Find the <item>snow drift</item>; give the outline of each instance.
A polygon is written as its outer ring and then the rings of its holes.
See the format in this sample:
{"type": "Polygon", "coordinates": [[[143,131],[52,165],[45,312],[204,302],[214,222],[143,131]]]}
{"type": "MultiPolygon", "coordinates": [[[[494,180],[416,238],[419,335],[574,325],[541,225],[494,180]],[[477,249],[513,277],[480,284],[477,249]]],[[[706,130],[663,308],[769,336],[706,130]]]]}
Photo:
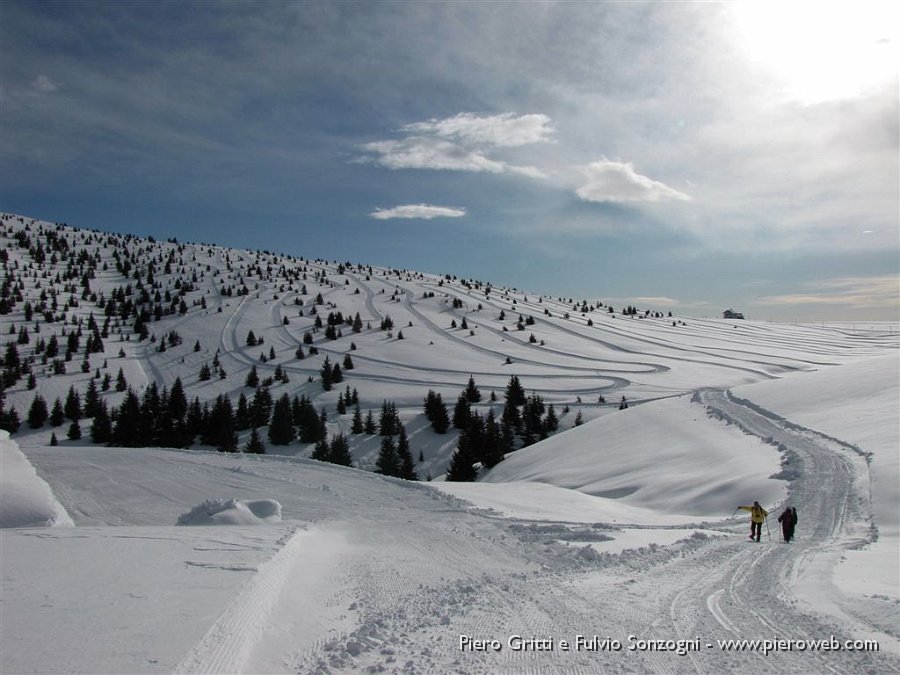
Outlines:
{"type": "Polygon", "coordinates": [[[238,499],[211,499],[198,505],[178,518],[176,525],[255,525],[269,523],[276,523],[281,521],[281,505],[278,501],[270,499],[254,500],[250,501],[238,499]]]}
{"type": "Polygon", "coordinates": [[[619,500],[629,506],[670,514],[716,517],[730,514],[736,504],[756,500],[770,504],[780,501],[786,493],[786,482],[769,478],[779,470],[781,458],[777,450],[725,423],[708,417],[705,408],[685,396],[648,403],[603,417],[513,453],[484,476],[483,481],[490,483],[535,481],[575,490],[594,496],[619,500]]]}
{"type": "Polygon", "coordinates": [[[16,442],[11,440],[8,432],[0,430],[0,528],[63,526],[74,526],[71,518],[53,494],[48,484],[38,476],[34,468],[19,448],[16,442]]]}

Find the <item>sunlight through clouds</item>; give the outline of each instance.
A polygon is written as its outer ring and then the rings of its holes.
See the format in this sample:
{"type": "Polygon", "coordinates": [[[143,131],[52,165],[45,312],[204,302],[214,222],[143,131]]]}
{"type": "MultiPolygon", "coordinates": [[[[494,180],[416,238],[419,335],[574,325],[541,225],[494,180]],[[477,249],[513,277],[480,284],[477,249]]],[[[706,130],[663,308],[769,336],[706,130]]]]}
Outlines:
{"type": "Polygon", "coordinates": [[[900,277],[893,274],[873,277],[843,277],[807,284],[808,292],[767,296],[759,298],[755,304],[775,306],[810,305],[829,305],[871,308],[889,308],[900,309],[900,277]]]}

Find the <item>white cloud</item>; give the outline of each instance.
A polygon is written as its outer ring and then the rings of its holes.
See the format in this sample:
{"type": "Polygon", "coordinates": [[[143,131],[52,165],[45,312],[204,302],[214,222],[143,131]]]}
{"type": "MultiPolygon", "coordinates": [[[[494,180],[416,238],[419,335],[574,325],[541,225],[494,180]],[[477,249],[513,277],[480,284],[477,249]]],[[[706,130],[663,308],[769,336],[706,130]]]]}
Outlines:
{"type": "Polygon", "coordinates": [[[587,183],[576,190],[576,194],[584,201],[595,202],[653,202],[665,200],[691,201],[691,197],[664,184],[637,173],[631,163],[618,162],[605,159],[591,163],[582,169],[587,178],[587,183]]]}
{"type": "Polygon", "coordinates": [[[487,150],[516,147],[548,141],[554,131],[547,116],[541,114],[519,115],[507,113],[483,117],[470,113],[461,113],[453,117],[440,120],[436,119],[406,125],[400,130],[409,134],[403,139],[378,141],[365,144],[361,147],[369,155],[357,161],[370,161],[390,169],[424,169],[516,174],[534,178],[546,178],[546,174],[534,166],[520,166],[487,156],[487,150]]]}
{"type": "Polygon", "coordinates": [[[397,218],[408,219],[424,219],[429,220],[438,217],[462,217],[466,215],[466,210],[463,208],[443,207],[426,204],[412,204],[410,205],[402,205],[389,209],[382,209],[378,208],[373,212],[369,214],[372,217],[381,220],[385,220],[397,218]]]}
{"type": "Polygon", "coordinates": [[[460,113],[453,117],[441,120],[434,119],[404,126],[402,130],[418,134],[425,134],[454,139],[464,143],[481,144],[502,147],[513,147],[549,141],[555,130],[551,125],[549,116],[541,114],[517,115],[513,113],[504,113],[491,116],[481,117],[473,113],[460,113]]]}
{"type": "Polygon", "coordinates": [[[489,159],[476,150],[468,149],[452,142],[426,137],[410,137],[404,139],[372,142],[364,145],[363,149],[377,156],[374,162],[391,169],[426,169],[502,173],[507,169],[505,163],[489,159]]]}
{"type": "Polygon", "coordinates": [[[32,86],[35,90],[43,92],[53,92],[58,90],[58,85],[45,75],[41,74],[36,77],[32,84],[32,86]]]}

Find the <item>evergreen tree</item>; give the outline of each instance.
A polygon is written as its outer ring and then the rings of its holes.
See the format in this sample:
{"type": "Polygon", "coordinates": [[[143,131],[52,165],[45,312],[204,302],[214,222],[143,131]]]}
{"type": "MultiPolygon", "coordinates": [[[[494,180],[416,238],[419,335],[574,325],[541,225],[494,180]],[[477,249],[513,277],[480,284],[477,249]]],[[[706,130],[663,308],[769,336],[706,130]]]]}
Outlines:
{"type": "Polygon", "coordinates": [[[79,394],[75,391],[74,386],[70,386],[67,394],[66,401],[64,405],[64,411],[66,416],[69,420],[76,421],[80,420],[82,415],[82,408],[79,394]]]}
{"type": "Polygon", "coordinates": [[[251,427],[262,427],[267,425],[272,411],[273,403],[271,393],[267,387],[262,387],[256,390],[256,391],[248,409],[251,427]]]}
{"type": "Polygon", "coordinates": [[[445,434],[450,426],[450,421],[446,406],[443,401],[441,396],[438,392],[434,405],[434,409],[432,423],[433,430],[439,434],[445,434]]]}
{"type": "Polygon", "coordinates": [[[71,440],[79,440],[82,436],[82,432],[78,420],[73,420],[71,423],[67,433],[67,438],[71,440]]]}
{"type": "Polygon", "coordinates": [[[135,392],[129,388],[126,392],[125,397],[119,406],[115,418],[111,440],[111,445],[122,447],[139,447],[144,444],[140,434],[140,430],[142,423],[141,407],[140,402],[135,392]]]}
{"type": "Polygon", "coordinates": [[[237,452],[237,437],[234,427],[234,415],[231,401],[227,395],[218,395],[206,422],[205,438],[208,445],[213,445],[221,452],[237,452]]]}
{"type": "Polygon", "coordinates": [[[326,411],[324,407],[322,407],[319,414],[318,433],[319,437],[323,439],[327,438],[327,415],[326,411]]]}
{"type": "Polygon", "coordinates": [[[246,377],[245,384],[246,387],[255,388],[259,385],[259,376],[255,364],[252,364],[251,368],[246,377]]]}
{"type": "Polygon", "coordinates": [[[548,407],[546,416],[543,423],[543,427],[546,434],[552,433],[558,431],[558,419],[556,415],[554,406],[551,403],[548,407]]]}
{"type": "Polygon", "coordinates": [[[251,328],[248,333],[246,340],[246,346],[252,347],[257,346],[258,342],[256,336],[251,328]]]}
{"type": "Polygon", "coordinates": [[[353,370],[354,366],[351,356],[350,357],[349,353],[344,356],[343,363],[344,370],[353,370]]]}
{"type": "Polygon", "coordinates": [[[64,410],[59,398],[55,399],[55,400],[51,410],[49,419],[51,427],[59,427],[65,422],[65,415],[64,410]]]}
{"type": "Polygon", "coordinates": [[[505,395],[507,402],[514,406],[524,405],[526,401],[524,389],[519,380],[518,376],[512,375],[508,384],[505,395]]]}
{"type": "Polygon", "coordinates": [[[105,401],[101,401],[94,416],[90,430],[91,439],[94,444],[101,444],[109,442],[112,437],[112,424],[105,401]]]}
{"type": "Polygon", "coordinates": [[[357,403],[354,410],[351,428],[351,432],[356,435],[363,433],[364,427],[360,408],[358,403],[357,403]]]}
{"type": "Polygon", "coordinates": [[[332,438],[329,448],[329,461],[342,466],[353,467],[352,456],[350,452],[348,440],[342,432],[332,438]]]}
{"type": "Polygon", "coordinates": [[[446,476],[446,480],[457,482],[469,482],[474,481],[477,477],[477,470],[474,466],[475,460],[468,448],[458,446],[451,459],[446,476]]]}
{"type": "Polygon", "coordinates": [[[0,429],[6,430],[11,434],[17,433],[21,425],[21,422],[18,414],[15,408],[13,407],[6,411],[2,404],[2,394],[0,394],[0,429]]]}
{"type": "Polygon", "coordinates": [[[320,373],[322,380],[322,387],[324,391],[330,391],[332,388],[333,379],[332,378],[332,370],[330,360],[328,356],[326,356],[321,369],[320,373]]]}
{"type": "Polygon", "coordinates": [[[467,400],[471,403],[475,403],[480,401],[482,397],[479,390],[475,384],[474,377],[470,375],[467,386],[464,393],[467,400]]]}
{"type": "Polygon", "coordinates": [[[85,393],[83,408],[83,413],[84,417],[91,418],[95,415],[99,406],[100,398],[95,379],[91,378],[88,383],[87,389],[85,393]]]}
{"type": "Polygon", "coordinates": [[[364,423],[364,433],[369,435],[373,435],[377,433],[377,428],[375,424],[374,417],[371,409],[368,408],[364,423]]]}
{"type": "Polygon", "coordinates": [[[258,433],[257,428],[253,427],[251,433],[250,437],[243,451],[249,454],[265,454],[265,447],[258,433]]]}
{"type": "Polygon", "coordinates": [[[304,394],[294,407],[294,421],[299,431],[299,440],[303,443],[313,443],[322,439],[320,420],[318,415],[309,399],[304,394]]]}
{"type": "Polygon", "coordinates": [[[293,418],[290,400],[286,392],[275,402],[268,433],[269,441],[274,445],[288,445],[294,438],[294,433],[293,418]]]}
{"type": "Polygon", "coordinates": [[[462,392],[459,396],[455,406],[453,418],[453,427],[460,429],[464,429],[470,422],[471,413],[470,404],[465,392],[462,392]]]}
{"type": "Polygon", "coordinates": [[[504,459],[505,446],[500,427],[496,421],[493,408],[489,412],[485,422],[483,444],[480,458],[483,465],[487,468],[491,468],[504,459]]]}
{"type": "Polygon", "coordinates": [[[400,462],[397,452],[396,446],[392,436],[382,436],[380,451],[376,463],[377,471],[375,472],[388,476],[396,476],[399,474],[400,462]]]}
{"type": "Polygon", "coordinates": [[[574,421],[574,425],[572,426],[579,426],[583,424],[583,419],[581,410],[579,410],[574,421]]]}
{"type": "Polygon", "coordinates": [[[124,392],[127,388],[127,382],[124,375],[122,368],[120,367],[117,374],[116,379],[116,383],[115,390],[118,392],[124,392]]]}
{"type": "Polygon", "coordinates": [[[317,441],[314,448],[310,458],[320,461],[329,461],[330,453],[329,445],[326,439],[322,438],[317,441]]]}
{"type": "Polygon", "coordinates": [[[397,445],[397,454],[400,462],[398,477],[408,480],[418,480],[418,476],[414,468],[414,464],[405,427],[401,423],[397,445]]]}
{"type": "Polygon", "coordinates": [[[49,444],[52,447],[57,447],[59,444],[58,439],[54,431],[51,435],[51,438],[49,444]]]}
{"type": "Polygon", "coordinates": [[[249,407],[247,399],[245,394],[241,391],[235,412],[235,429],[238,431],[243,431],[251,427],[249,407]]]}
{"type": "Polygon", "coordinates": [[[46,402],[40,394],[36,394],[33,400],[28,413],[27,420],[29,427],[33,429],[39,429],[45,424],[48,418],[48,411],[46,402]]]}
{"type": "Polygon", "coordinates": [[[424,401],[424,409],[425,415],[429,422],[433,422],[435,414],[435,408],[437,396],[433,390],[429,390],[424,401]]]}

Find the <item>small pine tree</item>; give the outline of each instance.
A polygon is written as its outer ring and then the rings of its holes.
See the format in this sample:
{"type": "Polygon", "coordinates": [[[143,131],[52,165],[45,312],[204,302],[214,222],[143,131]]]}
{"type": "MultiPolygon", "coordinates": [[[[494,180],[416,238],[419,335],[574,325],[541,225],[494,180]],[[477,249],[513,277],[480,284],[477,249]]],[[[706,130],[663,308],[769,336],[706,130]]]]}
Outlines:
{"type": "Polygon", "coordinates": [[[243,451],[249,454],[265,454],[265,446],[260,437],[256,427],[253,427],[249,439],[243,451]]]}
{"type": "Polygon", "coordinates": [[[400,462],[397,452],[396,446],[392,436],[383,436],[381,442],[380,451],[376,463],[377,471],[375,472],[388,476],[397,476],[399,472],[400,462]]]}
{"type": "Polygon", "coordinates": [[[401,423],[397,445],[397,454],[400,462],[398,477],[407,480],[418,480],[418,476],[414,468],[414,464],[405,428],[401,423]]]}
{"type": "Polygon", "coordinates": [[[67,418],[73,421],[77,421],[81,419],[82,413],[81,403],[79,394],[75,391],[74,386],[70,386],[64,406],[64,411],[67,418]]]}
{"type": "Polygon", "coordinates": [[[79,440],[82,436],[82,432],[78,421],[73,419],[67,433],[67,438],[71,440],[79,440]]]}
{"type": "Polygon", "coordinates": [[[54,431],[51,435],[50,443],[48,444],[52,447],[55,447],[59,445],[58,439],[54,431]]]}
{"type": "Polygon", "coordinates": [[[367,410],[367,411],[364,423],[364,433],[369,435],[373,435],[377,433],[377,428],[374,419],[373,413],[371,409],[367,410]]]}
{"type": "Polygon", "coordinates": [[[245,384],[246,387],[254,388],[258,387],[259,383],[259,376],[255,364],[253,364],[249,372],[246,377],[245,384]]]}
{"type": "Polygon", "coordinates": [[[41,428],[46,422],[48,418],[48,411],[46,402],[40,394],[36,394],[33,400],[28,413],[27,422],[30,428],[35,429],[41,428]]]}
{"type": "Polygon", "coordinates": [[[474,377],[470,375],[470,377],[464,393],[467,400],[471,403],[475,403],[480,401],[482,397],[474,381],[474,377]]]}
{"type": "Polygon", "coordinates": [[[65,419],[64,409],[58,397],[55,400],[51,410],[49,419],[51,427],[59,427],[64,423],[65,419]]]}
{"type": "Polygon", "coordinates": [[[364,429],[361,411],[358,403],[357,403],[354,410],[351,427],[351,432],[356,435],[363,433],[364,429]]]}
{"type": "Polygon", "coordinates": [[[93,443],[98,444],[110,442],[112,435],[112,424],[105,401],[101,401],[93,420],[90,430],[91,439],[93,443]]]}
{"type": "Polygon", "coordinates": [[[294,438],[294,432],[293,417],[290,399],[286,392],[275,402],[274,406],[268,432],[269,441],[274,445],[288,445],[294,438]]]}
{"type": "Polygon", "coordinates": [[[329,461],[342,466],[353,467],[353,462],[349,447],[349,443],[342,432],[332,438],[329,448],[329,461]]]}
{"type": "Polygon", "coordinates": [[[463,429],[467,427],[469,423],[471,415],[471,411],[470,404],[465,392],[462,392],[459,396],[455,406],[453,418],[453,426],[459,429],[463,429]]]}
{"type": "Polygon", "coordinates": [[[451,459],[446,476],[446,481],[463,482],[473,482],[477,477],[477,470],[474,465],[475,461],[474,457],[469,449],[458,445],[451,459]]]}

